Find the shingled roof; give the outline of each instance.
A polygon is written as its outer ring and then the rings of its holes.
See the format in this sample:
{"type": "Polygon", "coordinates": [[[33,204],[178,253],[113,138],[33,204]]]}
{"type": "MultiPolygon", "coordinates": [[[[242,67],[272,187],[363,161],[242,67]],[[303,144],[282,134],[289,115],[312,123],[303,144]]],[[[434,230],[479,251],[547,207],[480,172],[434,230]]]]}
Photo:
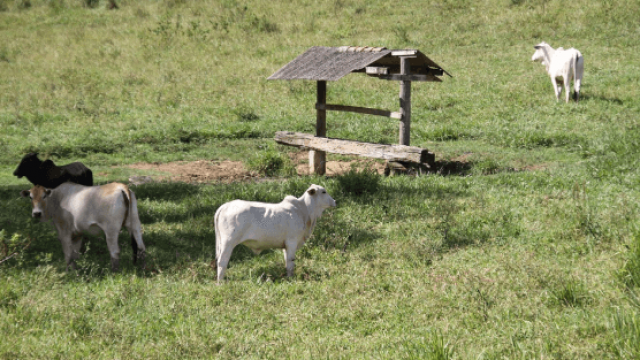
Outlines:
{"type": "MultiPolygon", "coordinates": [[[[338,47],[323,47],[317,46],[309,49],[269,77],[268,80],[291,80],[298,79],[324,81],[335,81],[353,72],[365,72],[365,68],[371,66],[387,67],[393,74],[400,71],[400,57],[394,54],[399,52],[395,50],[389,50],[383,47],[352,47],[348,46],[338,47]]],[[[410,50],[415,56],[409,59],[411,73],[429,75],[440,76],[444,73],[450,76],[445,70],[422,53],[416,50],[410,50]]],[[[435,81],[441,81],[435,77],[435,81]]]]}

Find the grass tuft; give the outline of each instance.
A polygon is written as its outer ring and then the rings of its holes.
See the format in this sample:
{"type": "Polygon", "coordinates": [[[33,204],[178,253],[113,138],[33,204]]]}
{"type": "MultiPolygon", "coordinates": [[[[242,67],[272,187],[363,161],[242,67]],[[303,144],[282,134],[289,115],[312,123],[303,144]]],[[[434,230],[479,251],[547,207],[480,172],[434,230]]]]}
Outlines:
{"type": "Polygon", "coordinates": [[[633,237],[631,242],[628,246],[628,250],[626,253],[626,260],[619,274],[621,281],[629,288],[633,288],[640,289],[640,234],[636,233],[633,237]]]}
{"type": "Polygon", "coordinates": [[[287,156],[282,153],[271,146],[265,146],[253,156],[248,159],[246,163],[248,169],[255,171],[262,175],[270,177],[281,175],[290,175],[295,172],[295,170],[287,156]]]}
{"type": "Polygon", "coordinates": [[[617,311],[612,317],[612,322],[611,326],[613,331],[613,336],[609,346],[618,359],[636,359],[640,357],[640,317],[637,312],[617,311]]]}
{"type": "Polygon", "coordinates": [[[588,295],[583,285],[573,280],[569,280],[559,285],[556,289],[551,289],[551,302],[554,304],[569,307],[581,307],[592,302],[592,299],[588,295]]]}
{"type": "Polygon", "coordinates": [[[449,342],[445,342],[444,336],[440,333],[433,332],[428,338],[422,338],[406,342],[400,346],[397,356],[399,358],[407,359],[446,360],[453,359],[455,355],[454,347],[449,342]]]}

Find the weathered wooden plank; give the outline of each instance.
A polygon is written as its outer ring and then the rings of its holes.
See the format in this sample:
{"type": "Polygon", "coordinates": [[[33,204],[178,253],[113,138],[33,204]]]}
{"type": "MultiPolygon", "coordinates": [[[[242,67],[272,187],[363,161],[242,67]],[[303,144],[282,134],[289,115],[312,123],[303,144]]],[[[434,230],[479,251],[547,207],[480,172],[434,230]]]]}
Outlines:
{"type": "Polygon", "coordinates": [[[425,149],[413,146],[377,144],[348,140],[316,137],[310,134],[284,131],[276,132],[274,140],[281,144],[346,155],[355,155],[373,158],[384,159],[390,161],[399,161],[432,164],[436,161],[434,154],[425,149]]]}
{"type": "Polygon", "coordinates": [[[377,76],[381,79],[396,81],[412,81],[433,82],[442,82],[442,80],[433,75],[429,74],[412,74],[408,75],[396,74],[392,74],[388,75],[381,75],[377,76]]]}
{"type": "Polygon", "coordinates": [[[352,112],[371,115],[383,116],[392,118],[397,119],[401,119],[402,115],[400,112],[394,112],[386,110],[377,109],[351,106],[330,104],[324,104],[316,103],[316,109],[319,110],[342,111],[347,112],[352,112]]]}

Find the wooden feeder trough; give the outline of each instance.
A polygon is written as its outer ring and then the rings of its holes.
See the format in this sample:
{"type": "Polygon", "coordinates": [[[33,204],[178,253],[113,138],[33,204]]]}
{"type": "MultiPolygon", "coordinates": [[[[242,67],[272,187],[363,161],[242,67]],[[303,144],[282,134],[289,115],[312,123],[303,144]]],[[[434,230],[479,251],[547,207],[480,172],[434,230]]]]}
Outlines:
{"type": "Polygon", "coordinates": [[[387,160],[387,174],[414,168],[423,169],[431,167],[435,160],[434,154],[425,149],[410,145],[411,101],[411,81],[424,81],[441,82],[439,77],[445,74],[452,76],[418,50],[389,50],[384,47],[344,47],[312,47],[269,77],[268,80],[317,80],[317,102],[315,106],[317,115],[315,135],[282,131],[276,133],[275,141],[281,144],[311,149],[310,154],[310,169],[313,174],[324,175],[326,171],[326,152],[377,158],[387,160]],[[399,112],[369,108],[341,105],[327,104],[326,99],[327,81],[336,81],[350,73],[363,73],[386,80],[400,81],[400,108],[399,112]],[[343,111],[387,117],[400,120],[399,131],[399,145],[388,145],[367,143],[351,140],[326,138],[326,111],[343,111]]]}

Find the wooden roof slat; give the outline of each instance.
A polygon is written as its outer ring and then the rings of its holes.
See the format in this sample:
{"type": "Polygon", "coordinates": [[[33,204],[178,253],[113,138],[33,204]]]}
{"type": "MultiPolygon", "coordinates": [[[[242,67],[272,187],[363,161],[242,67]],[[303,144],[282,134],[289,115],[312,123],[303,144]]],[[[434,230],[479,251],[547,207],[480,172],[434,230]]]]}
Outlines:
{"type": "Polygon", "coordinates": [[[313,47],[292,61],[268,78],[270,80],[287,80],[300,79],[313,80],[336,81],[354,71],[365,67],[369,64],[380,58],[387,56],[391,52],[388,50],[383,50],[376,52],[339,51],[340,48],[324,47],[313,47]]]}
{"type": "Polygon", "coordinates": [[[375,66],[395,68],[399,69],[400,61],[399,56],[392,56],[393,51],[397,54],[413,54],[415,58],[408,59],[413,73],[419,75],[430,75],[431,79],[443,72],[450,76],[446,71],[418,50],[389,50],[383,47],[355,47],[351,46],[333,47],[325,47],[317,46],[309,49],[269,77],[268,80],[293,80],[297,79],[323,81],[335,81],[353,72],[363,72],[367,66],[375,66]]]}

